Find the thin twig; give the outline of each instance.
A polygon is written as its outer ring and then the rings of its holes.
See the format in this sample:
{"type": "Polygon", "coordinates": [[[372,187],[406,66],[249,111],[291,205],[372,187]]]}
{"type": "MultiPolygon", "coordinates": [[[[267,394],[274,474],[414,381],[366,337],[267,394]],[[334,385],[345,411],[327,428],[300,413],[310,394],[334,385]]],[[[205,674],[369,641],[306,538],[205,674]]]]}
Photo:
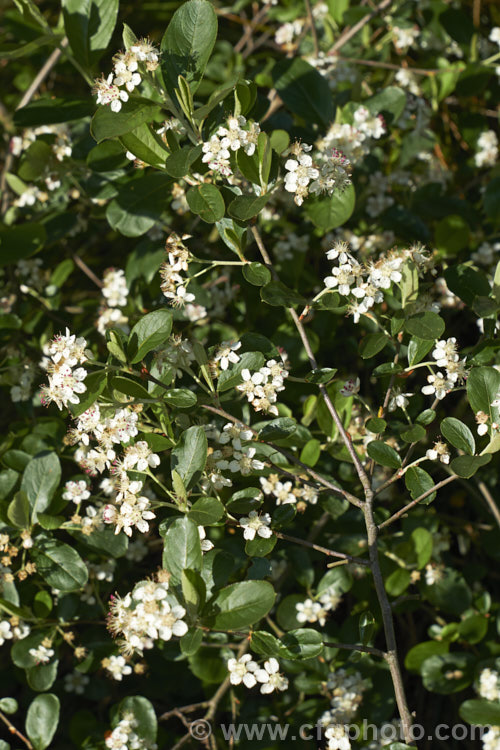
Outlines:
{"type": "Polygon", "coordinates": [[[327,556],[339,558],[345,561],[365,566],[369,566],[369,562],[365,559],[356,557],[343,553],[335,551],[299,538],[287,535],[277,531],[274,531],[275,536],[286,541],[289,541],[298,545],[307,547],[319,552],[327,556]]]}
{"type": "Polygon", "coordinates": [[[405,514],[419,503],[441,488],[457,478],[457,475],[452,475],[438,483],[394,514],[388,519],[380,524],[379,523],[378,530],[380,530],[391,524],[405,514]]]}
{"type": "Polygon", "coordinates": [[[10,733],[15,736],[19,738],[26,745],[29,750],[33,750],[33,746],[29,739],[20,732],[1,711],[0,714],[0,719],[5,723],[8,728],[10,733]]]}
{"type": "Polygon", "coordinates": [[[94,284],[100,288],[104,287],[103,283],[81,258],[76,253],[72,256],[76,265],[92,280],[94,284]]]}
{"type": "Polygon", "coordinates": [[[500,512],[496,504],[494,499],[484,481],[478,481],[477,485],[487,504],[499,527],[500,527],[500,512]]]}
{"type": "MultiPolygon", "coordinates": [[[[65,36],[61,41],[58,48],[54,49],[24,94],[16,107],[16,111],[27,105],[31,100],[40,86],[58,61],[64,48],[68,45],[68,40],[65,36]]],[[[0,181],[0,191],[2,196],[0,210],[1,216],[5,213],[7,206],[8,196],[6,176],[10,170],[14,160],[14,155],[10,150],[6,157],[0,181]]]]}
{"type": "Polygon", "coordinates": [[[319,55],[319,45],[316,27],[315,24],[314,17],[310,0],[305,0],[305,2],[309,23],[311,30],[313,39],[314,55],[317,59],[319,55]]]}
{"type": "Polygon", "coordinates": [[[340,649],[357,651],[374,655],[375,655],[385,659],[386,655],[382,650],[372,647],[362,645],[352,644],[348,644],[333,642],[324,642],[324,646],[332,648],[336,648],[340,649]]]}
{"type": "Polygon", "coordinates": [[[380,13],[391,6],[392,0],[383,0],[371,13],[365,16],[353,26],[346,29],[340,36],[336,43],[332,47],[328,54],[330,55],[335,54],[336,51],[340,49],[367,24],[380,13]]]}

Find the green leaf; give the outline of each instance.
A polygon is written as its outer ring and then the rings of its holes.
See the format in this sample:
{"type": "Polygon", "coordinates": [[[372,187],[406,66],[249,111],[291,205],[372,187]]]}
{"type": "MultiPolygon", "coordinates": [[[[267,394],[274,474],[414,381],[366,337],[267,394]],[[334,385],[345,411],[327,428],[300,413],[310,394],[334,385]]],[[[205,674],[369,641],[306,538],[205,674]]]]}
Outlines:
{"type": "Polygon", "coordinates": [[[111,378],[110,385],[112,389],[121,393],[139,400],[150,399],[151,395],[141,383],[130,378],[122,376],[116,376],[111,378]]]}
{"type": "Polygon", "coordinates": [[[269,136],[265,132],[261,132],[258,137],[257,150],[259,165],[259,172],[260,184],[264,189],[267,185],[271,168],[272,158],[272,148],[269,136]]]}
{"type": "Polygon", "coordinates": [[[442,578],[431,586],[425,586],[425,594],[427,598],[432,604],[445,612],[455,615],[460,615],[470,606],[472,599],[471,591],[462,576],[456,571],[446,567],[443,578],[442,578]]]}
{"type": "Polygon", "coordinates": [[[202,145],[197,146],[187,145],[189,146],[184,146],[173,153],[169,156],[165,163],[165,169],[169,175],[177,179],[184,177],[189,171],[192,164],[202,153],[202,145]]]}
{"type": "Polygon", "coordinates": [[[243,380],[241,373],[245,369],[249,369],[251,372],[259,370],[264,364],[265,358],[261,352],[244,352],[241,356],[239,361],[233,366],[222,372],[219,376],[217,390],[223,392],[239,385],[243,380]]]}
{"type": "Polygon", "coordinates": [[[445,217],[438,222],[435,231],[435,241],[438,248],[442,253],[455,255],[469,246],[469,226],[466,220],[462,216],[452,214],[445,217]]]}
{"type": "Polygon", "coordinates": [[[159,105],[148,99],[137,97],[133,97],[123,104],[120,112],[112,112],[109,106],[100,105],[92,118],[91,127],[91,134],[98,143],[107,139],[112,138],[119,137],[137,129],[144,123],[150,122],[154,120],[160,111],[159,105]]]}
{"type": "Polygon", "coordinates": [[[398,568],[387,577],[385,581],[385,587],[387,592],[390,596],[397,597],[399,596],[407,589],[411,582],[411,576],[410,571],[402,568],[398,568]]]}
{"type": "Polygon", "coordinates": [[[330,382],[338,371],[336,368],[319,368],[312,371],[305,376],[305,380],[309,383],[320,384],[326,384],[330,382]]]}
{"type": "Polygon", "coordinates": [[[245,546],[245,554],[249,557],[265,557],[272,552],[277,542],[277,537],[273,535],[267,538],[263,538],[257,535],[253,540],[246,541],[245,546]]]}
{"type": "Polygon", "coordinates": [[[181,571],[181,582],[182,592],[189,618],[194,619],[205,603],[206,597],[206,584],[198,571],[187,569],[181,571]]]}
{"type": "MultiPolygon", "coordinates": [[[[412,499],[415,499],[426,492],[433,487],[435,483],[431,476],[424,470],[419,467],[410,467],[405,474],[405,483],[407,488],[410,492],[412,499]]],[[[426,505],[433,501],[437,494],[434,492],[423,501],[426,505]]]]}
{"type": "Polygon", "coordinates": [[[272,586],[269,582],[261,581],[245,581],[229,585],[219,591],[214,598],[208,605],[207,619],[212,628],[222,630],[236,630],[248,627],[263,618],[270,610],[274,604],[276,595],[272,586]]]}
{"type": "Polygon", "coordinates": [[[37,573],[51,586],[61,591],[74,591],[82,588],[88,580],[88,571],[86,566],[77,551],[68,545],[55,539],[41,539],[37,536],[36,541],[37,546],[31,549],[31,556],[37,567],[37,573]]]}
{"type": "Polygon", "coordinates": [[[301,628],[289,631],[280,639],[279,656],[282,658],[295,660],[315,658],[320,655],[323,650],[323,642],[321,633],[311,628],[301,628]]]}
{"type": "Polygon", "coordinates": [[[128,696],[121,701],[117,715],[117,719],[122,717],[124,713],[129,713],[133,714],[135,720],[134,731],[141,739],[145,740],[149,743],[155,743],[157,736],[157,723],[156,714],[153,706],[149,700],[142,696],[128,696]]]}
{"type": "Polygon", "coordinates": [[[62,4],[65,30],[73,53],[77,61],[88,71],[106,49],[111,38],[117,19],[119,0],[62,0],[62,4]]]}
{"type": "Polygon", "coordinates": [[[183,569],[200,570],[202,563],[202,555],[200,538],[197,523],[186,516],[176,519],[169,525],[164,537],[163,565],[172,575],[172,582],[181,583],[183,569]]]}
{"type": "Polygon", "coordinates": [[[367,611],[362,613],[360,617],[359,624],[359,630],[361,643],[365,645],[369,644],[372,640],[375,632],[377,623],[375,617],[371,612],[367,611]]]}
{"type": "Polygon", "coordinates": [[[170,334],[172,326],[172,314],[169,310],[161,309],[147,314],[136,323],[130,334],[128,345],[128,354],[132,364],[139,362],[144,358],[146,354],[161,345],[166,343],[170,334]]]}
{"type": "Polygon", "coordinates": [[[55,659],[47,664],[42,664],[31,667],[26,670],[26,676],[27,682],[30,688],[38,692],[43,692],[51,688],[55,681],[57,676],[59,661],[55,659]]]}
{"type": "Polygon", "coordinates": [[[28,528],[30,524],[30,512],[31,510],[28,498],[25,492],[18,491],[9,505],[7,511],[7,517],[14,527],[24,529],[28,528]]]}
{"type": "Polygon", "coordinates": [[[32,521],[36,522],[38,513],[46,510],[60,482],[61,476],[61,468],[58,456],[55,452],[43,451],[35,456],[28,464],[24,472],[21,484],[21,491],[26,494],[32,511],[32,521]]]}
{"type": "Polygon", "coordinates": [[[187,656],[190,656],[196,653],[200,647],[203,639],[203,632],[201,628],[191,628],[180,640],[180,647],[183,654],[187,656]]]}
{"type": "Polygon", "coordinates": [[[421,667],[421,673],[424,687],[431,692],[442,694],[450,694],[464,690],[472,681],[473,666],[476,659],[470,654],[454,653],[452,654],[440,654],[432,656],[425,660],[421,667]]]}
{"type": "Polygon", "coordinates": [[[297,292],[289,288],[279,281],[272,281],[261,288],[260,296],[263,301],[272,306],[277,306],[292,307],[298,305],[306,305],[306,300],[297,292]]]}
{"type": "Polygon", "coordinates": [[[209,497],[202,497],[195,502],[188,514],[188,517],[198,525],[206,526],[216,524],[223,516],[225,512],[224,506],[217,498],[209,497]]]}
{"type": "Polygon", "coordinates": [[[371,417],[366,423],[366,428],[371,432],[378,434],[380,434],[384,432],[387,426],[386,420],[376,417],[371,417]]]}
{"type": "Polygon", "coordinates": [[[199,480],[205,467],[207,456],[207,439],[204,429],[200,426],[192,426],[183,432],[178,443],[172,451],[171,458],[171,469],[176,471],[181,478],[186,488],[189,489],[196,484],[199,480]]]}
{"type": "Polygon", "coordinates": [[[383,333],[374,333],[366,336],[360,341],[359,350],[360,356],[364,359],[368,359],[374,356],[384,349],[389,342],[388,337],[383,333]]]}
{"type": "Polygon", "coordinates": [[[297,428],[297,424],[294,419],[287,417],[281,417],[272,420],[264,425],[259,431],[259,439],[265,442],[286,438],[295,432],[297,428]]]}
{"type": "MultiPolygon", "coordinates": [[[[204,221],[208,223],[214,223],[223,218],[225,211],[225,207],[224,200],[220,191],[216,186],[208,183],[204,183],[197,186],[193,186],[187,191],[186,198],[190,209],[204,221]]],[[[195,2],[198,0],[188,0],[188,2],[195,2]]]]}
{"type": "Polygon", "coordinates": [[[15,713],[18,709],[18,705],[17,701],[13,698],[8,697],[0,699],[0,711],[7,714],[11,714],[15,713]]]}
{"type": "Polygon", "coordinates": [[[471,455],[475,454],[475,439],[470,429],[461,421],[453,417],[446,417],[441,423],[440,429],[443,436],[451,445],[464,452],[471,455]]]}
{"type": "Polygon", "coordinates": [[[390,124],[394,121],[399,119],[403,112],[406,105],[406,93],[401,89],[394,86],[386,86],[380,93],[373,96],[366,100],[364,104],[373,115],[383,114],[385,120],[390,124]]]}
{"type": "Polygon", "coordinates": [[[58,697],[48,692],[47,694],[36,696],[28,708],[26,719],[26,733],[32,744],[35,750],[45,750],[51,743],[56,731],[59,721],[60,702],[58,697]]]}
{"type": "Polygon", "coordinates": [[[488,620],[483,615],[477,614],[472,614],[460,622],[458,629],[458,631],[460,638],[472,645],[479,643],[485,636],[488,630],[488,620]]]}
{"type": "Polygon", "coordinates": [[[470,404],[474,412],[483,411],[490,416],[491,421],[499,422],[500,411],[499,407],[492,407],[491,404],[496,397],[500,390],[500,373],[494,367],[475,367],[470,372],[467,379],[467,393],[470,404]]]}
{"type": "Polygon", "coordinates": [[[487,464],[491,461],[492,455],[490,454],[484,454],[486,455],[474,456],[460,456],[452,460],[449,467],[459,476],[463,478],[470,478],[483,466],[487,464]]]}
{"type": "Polygon", "coordinates": [[[120,188],[117,195],[108,205],[106,211],[106,217],[112,229],[128,237],[136,237],[145,234],[159,219],[163,210],[167,207],[167,200],[172,182],[169,176],[158,173],[139,172],[137,176],[132,179],[120,188]]]}
{"type": "Polygon", "coordinates": [[[104,390],[107,382],[106,372],[102,370],[88,374],[85,380],[85,384],[87,388],[86,392],[80,396],[80,400],[78,404],[70,404],[70,411],[73,417],[77,417],[89,408],[98,398],[104,390]]]}
{"type": "Polygon", "coordinates": [[[274,636],[266,631],[255,631],[252,633],[250,645],[252,651],[262,656],[269,657],[276,657],[280,656],[280,641],[274,636]]]}
{"type": "Polygon", "coordinates": [[[424,427],[420,425],[416,424],[405,430],[401,433],[401,438],[406,442],[411,443],[420,441],[426,437],[426,431],[424,427]]]}
{"type": "Polygon", "coordinates": [[[25,224],[0,228],[0,267],[8,265],[13,263],[17,263],[20,259],[29,257],[42,248],[46,240],[46,233],[43,225],[31,222],[25,224]]]}
{"type": "Polygon", "coordinates": [[[232,200],[228,207],[228,212],[230,216],[239,221],[247,221],[260,213],[270,198],[270,194],[265,194],[260,196],[239,196],[232,200]]]}
{"type": "Polygon", "coordinates": [[[137,158],[149,165],[160,167],[164,167],[169,156],[169,152],[162,139],[149,124],[143,123],[139,127],[132,131],[121,136],[119,140],[122,145],[137,158]]]}
{"type": "Polygon", "coordinates": [[[390,446],[378,440],[372,440],[367,447],[367,453],[375,462],[381,465],[395,469],[400,468],[401,464],[401,459],[397,452],[390,446]]]}
{"type": "Polygon", "coordinates": [[[308,219],[319,229],[326,232],[336,228],[344,224],[351,216],[354,210],[355,204],[355,190],[352,184],[340,193],[337,191],[330,196],[308,199],[305,205],[305,212],[308,219]]]}
{"type": "Polygon", "coordinates": [[[403,309],[409,304],[416,302],[418,295],[419,282],[418,269],[413,260],[409,259],[401,266],[402,279],[400,283],[401,295],[401,304],[403,309]]]}
{"type": "Polygon", "coordinates": [[[407,354],[409,366],[412,367],[423,359],[428,352],[434,347],[434,340],[422,339],[413,336],[408,345],[407,354]]]}
{"type": "Polygon", "coordinates": [[[405,667],[410,671],[419,672],[424,661],[430,657],[447,653],[449,649],[449,643],[445,641],[424,641],[411,648],[405,658],[405,667]]]}
{"type": "Polygon", "coordinates": [[[486,726],[491,725],[496,726],[500,725],[500,703],[481,699],[470,699],[461,704],[459,711],[460,717],[469,724],[486,726]]]}
{"type": "Polygon", "coordinates": [[[417,567],[420,571],[428,563],[432,555],[433,543],[432,535],[427,529],[420,527],[413,530],[411,535],[411,539],[414,547],[417,560],[417,567]]]}
{"type": "Polygon", "coordinates": [[[41,125],[56,124],[78,120],[89,116],[94,112],[95,108],[94,102],[90,98],[82,99],[65,98],[67,99],[49,97],[45,96],[31,102],[14,113],[14,123],[18,128],[37,127],[41,125]]]}
{"type": "Polygon", "coordinates": [[[177,408],[190,408],[197,404],[197,397],[193,392],[187,389],[171,389],[167,391],[163,391],[163,397],[166,403],[177,408]]]}
{"type": "Polygon", "coordinates": [[[253,262],[242,266],[242,273],[246,281],[256,286],[264,286],[271,281],[271,273],[268,268],[262,264],[257,262],[253,262]]]}
{"type": "Polygon", "coordinates": [[[472,306],[476,296],[488,296],[491,290],[487,276],[481,271],[477,270],[466,264],[452,264],[444,271],[444,275],[448,288],[468,305],[472,306]]]}
{"type": "Polygon", "coordinates": [[[275,65],[271,73],[274,85],[285,105],[291,112],[300,116],[308,123],[312,122],[326,127],[333,122],[335,114],[332,92],[325,77],[299,56],[282,60],[275,65]]]}
{"type": "Polygon", "coordinates": [[[428,312],[422,312],[407,319],[404,324],[405,330],[413,336],[423,339],[439,339],[445,330],[445,323],[436,313],[428,312]]]}
{"type": "Polygon", "coordinates": [[[198,87],[211,54],[217,37],[217,18],[212,5],[208,0],[188,0],[179,7],[174,14],[163,37],[161,44],[161,50],[163,54],[162,70],[166,85],[171,93],[177,86],[179,74],[183,76],[188,82],[193,93],[198,87]]]}

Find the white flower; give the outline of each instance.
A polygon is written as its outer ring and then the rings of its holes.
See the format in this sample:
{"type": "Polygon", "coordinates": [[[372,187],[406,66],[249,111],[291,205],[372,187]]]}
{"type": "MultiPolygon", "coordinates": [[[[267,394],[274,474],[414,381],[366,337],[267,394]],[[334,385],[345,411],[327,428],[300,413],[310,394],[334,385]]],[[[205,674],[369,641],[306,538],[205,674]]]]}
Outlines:
{"type": "Polygon", "coordinates": [[[346,727],[340,724],[335,726],[329,726],[325,731],[325,737],[328,741],[327,750],[350,750],[351,746],[349,738],[346,732],[346,727]]]}
{"type": "Polygon", "coordinates": [[[224,425],[222,432],[219,437],[219,443],[223,445],[231,442],[233,449],[238,451],[242,450],[242,445],[241,441],[248,441],[252,439],[253,435],[252,431],[246,428],[241,424],[236,424],[231,422],[224,425]]]}
{"type": "Polygon", "coordinates": [[[429,385],[422,387],[422,392],[426,395],[430,395],[434,394],[438,400],[442,400],[447,394],[454,387],[454,383],[446,376],[439,372],[436,374],[432,374],[427,377],[429,385]]]}
{"type": "Polygon", "coordinates": [[[303,602],[296,603],[296,608],[297,612],[296,617],[297,621],[301,623],[312,623],[319,622],[321,626],[324,626],[326,621],[326,610],[321,604],[310,599],[307,599],[303,602]]]}
{"type": "Polygon", "coordinates": [[[214,362],[219,362],[222,370],[227,370],[230,363],[235,364],[241,359],[235,352],[242,346],[240,341],[234,343],[226,342],[222,342],[215,353],[214,362]]]}
{"type": "Polygon", "coordinates": [[[426,451],[426,457],[430,460],[437,460],[439,459],[441,463],[448,464],[450,461],[451,455],[449,452],[447,444],[441,441],[437,441],[432,448],[426,451]]]}
{"type": "Polygon", "coordinates": [[[349,397],[359,393],[360,387],[360,380],[357,376],[356,379],[352,378],[346,381],[343,386],[340,390],[340,394],[345,397],[349,397]]]}
{"type": "Polygon", "coordinates": [[[477,429],[477,433],[482,436],[488,433],[488,425],[489,417],[486,413],[482,411],[478,411],[475,415],[475,419],[478,425],[477,429]]]}
{"type": "Polygon", "coordinates": [[[78,481],[69,481],[65,483],[65,491],[62,496],[65,500],[71,501],[77,504],[89,498],[91,493],[87,488],[87,484],[83,479],[78,481]]]}
{"type": "Polygon", "coordinates": [[[254,470],[259,471],[265,468],[265,464],[260,460],[253,458],[256,452],[256,448],[252,447],[244,447],[239,451],[235,451],[232,462],[230,460],[228,467],[232,473],[239,472],[243,475],[249,475],[254,470]]]}
{"type": "Polygon", "coordinates": [[[300,151],[297,147],[296,159],[288,159],[285,163],[285,170],[287,170],[285,177],[284,186],[286,191],[296,194],[294,201],[298,206],[302,205],[304,197],[308,194],[307,187],[311,181],[319,177],[319,170],[312,166],[312,157],[308,154],[302,152],[310,149],[305,144],[301,144],[300,151]]]}
{"type": "Polygon", "coordinates": [[[112,655],[107,659],[105,661],[105,667],[113,679],[118,681],[122,681],[123,677],[132,673],[132,667],[128,664],[126,662],[125,658],[121,655],[112,655]]]}
{"type": "Polygon", "coordinates": [[[64,689],[68,692],[73,692],[79,695],[84,694],[86,685],[89,683],[90,679],[87,675],[77,671],[66,674],[64,678],[64,689]]]}
{"type": "Polygon", "coordinates": [[[37,648],[33,648],[29,649],[29,653],[35,660],[37,664],[44,664],[48,663],[54,654],[54,650],[46,647],[40,644],[37,648]]]}
{"type": "Polygon", "coordinates": [[[346,263],[332,269],[332,275],[325,278],[324,281],[326,287],[330,289],[333,288],[338,288],[339,293],[345,296],[349,296],[351,285],[355,282],[355,278],[352,272],[353,270],[351,264],[346,263]]]}
{"type": "Polygon", "coordinates": [[[121,269],[110,268],[105,271],[103,277],[103,283],[102,294],[106,300],[106,304],[110,307],[124,307],[127,303],[127,297],[129,293],[125,277],[125,272],[121,269]]]}
{"type": "Polygon", "coordinates": [[[488,39],[500,46],[500,27],[493,27],[490,32],[488,39]]]}
{"type": "Polygon", "coordinates": [[[486,668],[481,671],[479,678],[479,688],[478,692],[481,697],[491,701],[500,701],[500,676],[498,672],[489,668],[486,668]]]}
{"type": "Polygon", "coordinates": [[[214,548],[214,544],[210,540],[206,538],[206,532],[204,526],[198,526],[198,531],[200,539],[202,552],[207,552],[214,548]]]}
{"type": "Polygon", "coordinates": [[[285,691],[288,687],[288,679],[279,672],[279,662],[273,657],[264,663],[264,669],[258,669],[255,673],[255,677],[258,682],[262,683],[261,688],[261,694],[269,694],[275,691],[273,690],[285,691]]]}
{"type": "Polygon", "coordinates": [[[11,626],[9,621],[4,620],[0,622],[0,646],[4,644],[6,640],[12,639],[13,635],[11,631],[11,626]]]}
{"type": "Polygon", "coordinates": [[[443,579],[444,575],[444,566],[442,565],[428,563],[425,568],[425,579],[426,585],[431,586],[443,579]]]}
{"type": "Polygon", "coordinates": [[[238,685],[242,683],[248,688],[253,688],[256,684],[256,679],[253,673],[258,669],[258,664],[252,660],[252,656],[249,654],[245,654],[238,659],[232,658],[228,660],[227,664],[231,685],[238,685]]]}
{"type": "Polygon", "coordinates": [[[111,73],[106,79],[103,77],[95,80],[93,93],[97,95],[96,103],[104,105],[110,105],[110,109],[114,112],[119,112],[122,106],[122,102],[127,102],[129,97],[127,92],[119,89],[118,86],[113,83],[113,74],[111,73]]]}
{"type": "Polygon", "coordinates": [[[251,541],[255,538],[256,534],[262,538],[270,538],[272,535],[272,531],[269,527],[271,522],[271,518],[269,514],[265,513],[259,516],[258,512],[254,510],[250,512],[248,517],[244,517],[240,519],[240,525],[244,530],[244,538],[251,541]]]}
{"type": "Polygon", "coordinates": [[[388,411],[391,412],[395,411],[398,408],[406,409],[409,403],[409,399],[415,394],[409,393],[405,393],[401,392],[401,389],[396,387],[392,390],[390,399],[388,405],[388,411]]]}
{"type": "Polygon", "coordinates": [[[450,362],[456,362],[459,360],[459,356],[457,352],[456,338],[452,337],[445,340],[438,341],[435,348],[432,353],[433,358],[436,360],[437,366],[447,368],[450,362]]]}
{"type": "Polygon", "coordinates": [[[478,150],[474,157],[476,166],[480,168],[494,166],[498,158],[498,138],[494,130],[487,130],[480,135],[477,142],[477,146],[478,150]]]}

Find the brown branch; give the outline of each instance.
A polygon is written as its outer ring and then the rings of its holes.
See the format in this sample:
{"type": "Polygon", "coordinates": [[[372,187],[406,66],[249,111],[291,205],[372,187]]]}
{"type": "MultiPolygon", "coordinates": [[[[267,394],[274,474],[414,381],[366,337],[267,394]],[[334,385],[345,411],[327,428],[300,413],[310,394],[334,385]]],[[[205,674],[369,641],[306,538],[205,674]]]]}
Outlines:
{"type": "MultiPolygon", "coordinates": [[[[65,36],[61,41],[59,47],[53,50],[53,51],[32,82],[22,97],[16,108],[16,111],[27,105],[31,100],[40,86],[56,64],[61,56],[63,50],[68,44],[68,40],[65,36]]],[[[0,214],[3,215],[7,209],[8,195],[6,177],[12,166],[14,160],[14,156],[10,150],[6,157],[0,181],[0,187],[1,199],[0,214]]]]}
{"type": "Polygon", "coordinates": [[[273,531],[277,538],[310,548],[327,556],[339,558],[344,561],[361,565],[368,566],[369,562],[365,559],[356,557],[343,553],[334,551],[324,547],[299,538],[287,535],[277,531],[273,531]]]}
{"type": "Polygon", "coordinates": [[[478,481],[477,485],[498,525],[500,528],[500,512],[497,506],[493,497],[484,481],[478,481]]]}
{"type": "Polygon", "coordinates": [[[29,739],[25,736],[18,730],[16,728],[4,714],[0,711],[0,720],[4,722],[8,728],[10,733],[20,739],[27,746],[28,750],[33,750],[33,746],[29,739]]]}
{"type": "Polygon", "coordinates": [[[379,14],[391,6],[392,0],[384,0],[370,13],[365,16],[353,26],[346,29],[344,31],[328,53],[330,55],[335,54],[336,51],[340,49],[354,36],[368,23],[379,14]]]}
{"type": "Polygon", "coordinates": [[[314,17],[310,0],[305,0],[306,9],[313,39],[314,54],[317,59],[319,55],[319,45],[317,32],[315,24],[314,17]]]}
{"type": "Polygon", "coordinates": [[[75,253],[72,257],[76,265],[86,274],[88,278],[92,280],[95,285],[102,289],[104,286],[103,282],[99,279],[83,260],[75,253]]]}
{"type": "Polygon", "coordinates": [[[380,524],[378,527],[379,531],[397,520],[404,515],[410,510],[433,493],[457,478],[457,475],[452,475],[438,483],[394,514],[388,519],[380,524]]]}

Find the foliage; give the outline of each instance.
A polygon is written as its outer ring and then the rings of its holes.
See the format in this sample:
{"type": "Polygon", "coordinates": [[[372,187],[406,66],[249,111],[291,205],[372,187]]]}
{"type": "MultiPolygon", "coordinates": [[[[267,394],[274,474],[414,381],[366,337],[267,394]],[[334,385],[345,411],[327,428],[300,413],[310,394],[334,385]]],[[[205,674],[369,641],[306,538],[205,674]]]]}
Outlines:
{"type": "MultiPolygon", "coordinates": [[[[0,383],[5,395],[0,453],[0,692],[1,747],[141,748],[199,746],[195,718],[213,722],[210,747],[233,747],[223,728],[231,722],[292,724],[298,747],[312,746],[297,728],[318,725],[320,748],[379,748],[385,744],[379,736],[348,740],[344,725],[395,729],[391,748],[431,747],[434,740],[415,741],[414,722],[431,738],[437,723],[491,726],[484,747],[500,744],[500,595],[497,581],[499,512],[495,497],[500,446],[500,261],[500,183],[497,126],[500,14],[495,5],[433,1],[368,4],[353,1],[212,4],[209,0],[138,4],[115,0],[17,0],[5,9],[0,51],[9,73],[2,82],[2,126],[6,155],[1,180],[0,267],[0,383]]],[[[446,747],[475,747],[473,740],[450,737],[446,747]]],[[[256,741],[243,732],[237,746],[253,748],[256,741]]]]}

